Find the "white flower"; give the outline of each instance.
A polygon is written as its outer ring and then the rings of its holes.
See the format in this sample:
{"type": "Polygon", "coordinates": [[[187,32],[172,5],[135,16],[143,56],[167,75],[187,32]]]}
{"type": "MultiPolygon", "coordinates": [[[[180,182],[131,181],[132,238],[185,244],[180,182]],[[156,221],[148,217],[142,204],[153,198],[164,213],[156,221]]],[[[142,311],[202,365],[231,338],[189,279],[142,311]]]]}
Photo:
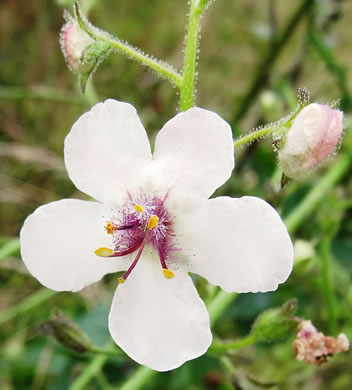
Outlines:
{"type": "Polygon", "coordinates": [[[132,359],[153,369],[163,371],[174,369],[186,361],[204,354],[212,341],[208,314],[187,272],[195,272],[229,292],[253,292],[275,290],[288,276],[292,268],[293,250],[287,231],[277,212],[263,200],[253,197],[235,199],[224,197],[208,200],[209,196],[230,177],[234,164],[233,143],[230,126],[216,114],[200,108],[193,108],[177,115],[165,125],[156,138],[154,155],[152,156],[147,135],[133,107],[129,104],[109,100],[95,106],[75,123],[65,142],[65,161],[69,176],[77,188],[95,198],[98,202],[64,199],[38,208],[25,222],[21,232],[21,249],[23,259],[28,269],[43,285],[58,291],[77,291],[98,280],[108,273],[128,270],[119,280],[109,317],[109,329],[114,340],[132,359]]]}

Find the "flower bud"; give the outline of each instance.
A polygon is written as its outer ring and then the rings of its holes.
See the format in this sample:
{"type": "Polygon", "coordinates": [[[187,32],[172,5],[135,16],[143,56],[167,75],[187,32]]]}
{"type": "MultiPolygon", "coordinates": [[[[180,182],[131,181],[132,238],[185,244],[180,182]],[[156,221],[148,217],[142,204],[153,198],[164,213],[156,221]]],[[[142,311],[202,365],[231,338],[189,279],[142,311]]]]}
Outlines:
{"type": "Polygon", "coordinates": [[[56,313],[53,319],[46,322],[41,326],[41,330],[44,334],[52,335],[56,340],[67,348],[79,354],[83,354],[88,352],[92,347],[92,343],[90,339],[78,326],[78,325],[68,318],[64,316],[60,313],[56,313]]]}
{"type": "Polygon", "coordinates": [[[296,178],[314,168],[323,160],[329,157],[335,150],[343,130],[343,113],[326,105],[312,103],[302,109],[293,121],[292,126],[288,131],[278,153],[281,168],[286,176],[292,178],[296,178]]]}
{"type": "Polygon", "coordinates": [[[82,30],[78,22],[76,21],[68,21],[63,27],[61,31],[60,38],[60,42],[63,53],[67,64],[70,69],[74,72],[80,73],[89,71],[92,66],[93,65],[82,61],[84,54],[85,50],[95,42],[86,32],[82,30]]]}
{"type": "Polygon", "coordinates": [[[279,308],[275,308],[264,311],[256,320],[253,326],[252,332],[255,336],[256,342],[273,342],[286,338],[297,326],[297,321],[294,315],[297,309],[297,300],[292,299],[279,308]]]}

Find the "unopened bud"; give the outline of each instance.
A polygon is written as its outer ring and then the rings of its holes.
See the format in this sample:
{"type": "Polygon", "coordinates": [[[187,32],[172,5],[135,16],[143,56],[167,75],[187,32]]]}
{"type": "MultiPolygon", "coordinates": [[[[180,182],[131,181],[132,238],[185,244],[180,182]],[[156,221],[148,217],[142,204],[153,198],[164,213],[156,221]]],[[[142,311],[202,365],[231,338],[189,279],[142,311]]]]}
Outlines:
{"type": "Polygon", "coordinates": [[[293,121],[292,126],[285,135],[285,139],[281,141],[278,154],[281,168],[284,174],[290,178],[296,178],[316,167],[322,161],[330,156],[335,151],[343,130],[343,113],[326,105],[312,103],[302,109],[293,121]]]}
{"type": "Polygon", "coordinates": [[[68,21],[63,27],[61,31],[60,38],[60,42],[63,53],[67,64],[70,69],[74,72],[80,73],[89,71],[92,66],[93,65],[83,61],[84,53],[90,45],[91,46],[95,41],[86,32],[82,30],[78,22],[76,21],[68,21]]]}
{"type": "Polygon", "coordinates": [[[92,347],[92,343],[89,337],[79,328],[77,324],[70,319],[64,316],[60,313],[56,313],[53,319],[48,321],[44,323],[41,327],[42,332],[49,335],[52,335],[56,340],[67,348],[79,354],[83,354],[89,351],[92,347]]]}
{"type": "Polygon", "coordinates": [[[92,76],[99,65],[110,53],[112,49],[110,45],[107,41],[96,36],[98,30],[91,25],[86,18],[81,15],[79,4],[75,2],[75,17],[72,17],[67,11],[64,15],[67,22],[62,28],[60,36],[60,44],[68,67],[74,72],[79,74],[79,81],[82,92],[84,92],[88,81],[92,76]]]}
{"type": "Polygon", "coordinates": [[[297,360],[303,361],[309,364],[320,365],[327,362],[327,358],[335,356],[336,354],[344,351],[348,351],[349,347],[349,342],[345,334],[340,334],[336,339],[331,336],[326,336],[321,332],[316,329],[310,320],[303,320],[299,323],[297,336],[293,343],[293,347],[295,351],[297,360]]]}
{"type": "Polygon", "coordinates": [[[287,302],[282,307],[267,310],[260,314],[253,326],[252,332],[255,336],[257,342],[273,342],[286,338],[297,326],[297,321],[294,315],[297,309],[297,301],[294,299],[287,302]]]}

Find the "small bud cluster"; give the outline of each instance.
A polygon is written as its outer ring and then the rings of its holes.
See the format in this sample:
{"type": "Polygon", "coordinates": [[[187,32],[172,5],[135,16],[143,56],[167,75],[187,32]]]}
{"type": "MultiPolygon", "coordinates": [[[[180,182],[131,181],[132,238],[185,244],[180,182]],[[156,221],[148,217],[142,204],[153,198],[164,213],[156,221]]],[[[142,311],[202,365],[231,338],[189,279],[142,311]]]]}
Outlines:
{"type": "Polygon", "coordinates": [[[341,352],[349,350],[349,342],[345,334],[341,334],[336,338],[329,336],[325,336],[322,332],[318,332],[310,320],[303,320],[299,323],[297,336],[293,343],[293,347],[296,354],[297,360],[303,361],[306,363],[316,365],[320,365],[326,362],[328,357],[332,357],[341,352]]]}

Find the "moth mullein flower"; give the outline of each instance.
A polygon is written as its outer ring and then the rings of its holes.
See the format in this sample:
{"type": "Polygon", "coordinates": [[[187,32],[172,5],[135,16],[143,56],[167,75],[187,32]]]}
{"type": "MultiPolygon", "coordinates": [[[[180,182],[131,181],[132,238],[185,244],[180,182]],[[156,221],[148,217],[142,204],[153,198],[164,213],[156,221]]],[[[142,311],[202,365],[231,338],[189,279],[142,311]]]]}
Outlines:
{"type": "Polygon", "coordinates": [[[80,117],[65,140],[65,162],[69,176],[78,189],[95,198],[97,202],[65,199],[42,206],[26,219],[21,232],[21,253],[28,270],[46,287],[59,291],[77,291],[99,280],[107,273],[121,272],[109,316],[109,330],[116,343],[134,360],[155,370],[164,371],[173,369],[205,353],[212,341],[208,313],[193,284],[189,272],[198,274],[229,292],[253,292],[274,290],[286,280],[292,269],[293,251],[291,242],[285,226],[276,211],[264,201],[255,197],[208,199],[218,187],[228,180],[234,167],[234,154],[231,127],[215,113],[199,108],[193,108],[177,115],[166,124],[156,137],[154,154],[152,155],[147,135],[133,107],[126,103],[108,100],[95,106],[80,117]]]}
{"type": "Polygon", "coordinates": [[[334,153],[342,134],[343,128],[343,113],[326,105],[312,103],[302,109],[294,120],[291,127],[287,133],[282,147],[280,147],[278,154],[280,165],[285,175],[291,178],[296,178],[308,172],[317,166],[320,162],[324,160],[334,153]]]}

